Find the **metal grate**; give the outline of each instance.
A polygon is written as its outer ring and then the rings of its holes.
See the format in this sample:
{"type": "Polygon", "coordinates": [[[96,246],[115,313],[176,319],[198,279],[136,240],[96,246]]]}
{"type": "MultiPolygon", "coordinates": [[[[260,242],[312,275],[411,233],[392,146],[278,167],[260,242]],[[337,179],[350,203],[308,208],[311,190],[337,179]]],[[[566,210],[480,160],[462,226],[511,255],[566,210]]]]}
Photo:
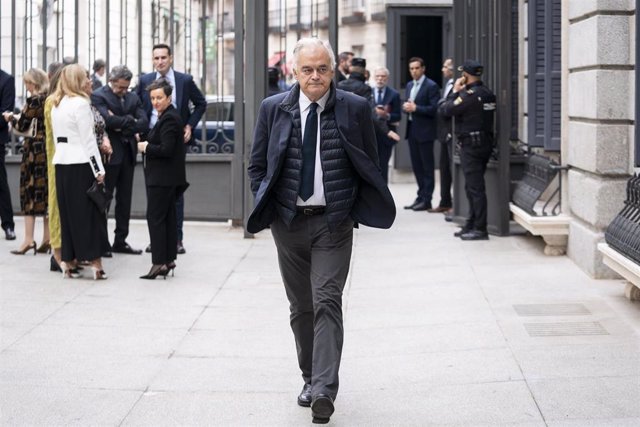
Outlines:
{"type": "Polygon", "coordinates": [[[590,315],[591,313],[584,304],[571,303],[569,304],[526,304],[512,305],[518,315],[523,317],[546,316],[575,316],[590,315]]]}
{"type": "Polygon", "coordinates": [[[577,336],[600,335],[610,335],[599,322],[563,322],[561,323],[525,323],[524,326],[528,333],[532,337],[563,336],[577,336]]]}

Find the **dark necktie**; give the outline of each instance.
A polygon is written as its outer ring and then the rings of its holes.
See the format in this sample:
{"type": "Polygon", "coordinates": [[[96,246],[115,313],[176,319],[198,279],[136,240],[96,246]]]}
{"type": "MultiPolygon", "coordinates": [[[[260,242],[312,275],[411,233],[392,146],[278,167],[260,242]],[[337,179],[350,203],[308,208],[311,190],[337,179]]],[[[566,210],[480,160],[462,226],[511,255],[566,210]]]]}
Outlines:
{"type": "Polygon", "coordinates": [[[382,105],[382,90],[380,87],[378,90],[378,95],[376,103],[378,105],[382,105]]]}
{"type": "Polygon", "coordinates": [[[301,173],[301,182],[299,194],[303,201],[308,200],[314,192],[314,185],[315,163],[317,139],[317,129],[318,123],[316,110],[318,105],[317,103],[312,103],[309,108],[309,112],[305,122],[305,130],[303,138],[302,151],[303,163],[301,173]]]}

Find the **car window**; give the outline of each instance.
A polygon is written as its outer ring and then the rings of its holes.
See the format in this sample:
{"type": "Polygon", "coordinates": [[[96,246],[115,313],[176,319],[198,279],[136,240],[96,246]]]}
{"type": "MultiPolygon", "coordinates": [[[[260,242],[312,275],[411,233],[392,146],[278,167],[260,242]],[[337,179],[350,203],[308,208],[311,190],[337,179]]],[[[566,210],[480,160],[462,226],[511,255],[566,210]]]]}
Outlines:
{"type": "Polygon", "coordinates": [[[208,103],[206,113],[206,121],[233,121],[233,102],[215,101],[212,102],[208,103]]]}

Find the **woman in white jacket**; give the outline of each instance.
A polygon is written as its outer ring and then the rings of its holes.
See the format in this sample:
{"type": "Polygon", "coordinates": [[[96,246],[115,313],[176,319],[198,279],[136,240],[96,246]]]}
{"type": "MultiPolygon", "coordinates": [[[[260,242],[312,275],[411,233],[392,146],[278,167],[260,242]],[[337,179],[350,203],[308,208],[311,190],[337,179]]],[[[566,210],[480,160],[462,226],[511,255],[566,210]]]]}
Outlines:
{"type": "Polygon", "coordinates": [[[90,260],[94,280],[102,280],[107,278],[102,266],[101,255],[103,250],[104,228],[101,224],[104,215],[92,201],[86,193],[95,180],[104,183],[105,171],[95,139],[92,113],[88,96],[83,89],[87,79],[85,70],[77,64],[70,64],[62,70],[56,90],[52,95],[53,105],[51,119],[55,144],[55,154],[51,162],[55,165],[57,198],[60,212],[62,243],[62,263],[63,277],[77,277],[70,265],[74,260],[90,260]]]}

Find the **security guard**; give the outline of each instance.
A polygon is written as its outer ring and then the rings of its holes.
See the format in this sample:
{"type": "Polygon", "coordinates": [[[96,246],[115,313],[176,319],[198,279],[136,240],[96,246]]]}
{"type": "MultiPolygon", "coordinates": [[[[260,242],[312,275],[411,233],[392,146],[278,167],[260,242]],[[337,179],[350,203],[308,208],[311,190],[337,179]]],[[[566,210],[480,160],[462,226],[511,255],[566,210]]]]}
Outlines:
{"type": "Polygon", "coordinates": [[[454,117],[454,128],[458,141],[461,146],[460,154],[462,167],[465,178],[465,189],[469,205],[469,216],[464,227],[453,235],[464,240],[487,240],[487,203],[484,176],[493,148],[493,126],[496,104],[496,98],[492,91],[484,85],[480,78],[483,71],[483,66],[475,60],[467,60],[457,69],[462,72],[462,76],[456,80],[452,91],[447,98],[440,103],[439,112],[446,117],[454,117]]]}
{"type": "Polygon", "coordinates": [[[355,57],[351,59],[351,64],[349,68],[349,77],[345,80],[339,82],[337,88],[354,93],[370,101],[372,100],[372,89],[366,82],[365,76],[366,64],[366,60],[363,58],[355,57]]]}

